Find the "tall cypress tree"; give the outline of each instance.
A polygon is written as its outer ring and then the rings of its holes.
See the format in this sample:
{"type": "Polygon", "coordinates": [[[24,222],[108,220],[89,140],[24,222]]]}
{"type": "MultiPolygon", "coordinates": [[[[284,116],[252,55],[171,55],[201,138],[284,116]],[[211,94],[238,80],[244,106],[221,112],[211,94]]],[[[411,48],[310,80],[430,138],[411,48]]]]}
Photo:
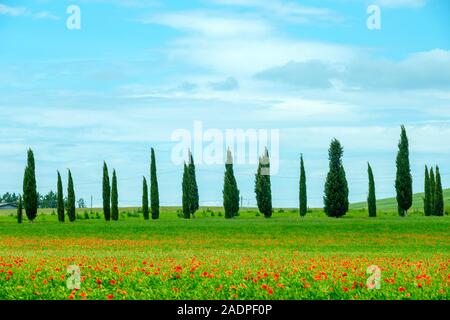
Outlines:
{"type": "Polygon", "coordinates": [[[63,189],[61,177],[59,171],[57,171],[57,209],[58,221],[63,222],[64,222],[65,218],[64,206],[64,202],[63,189]]]}
{"type": "Polygon", "coordinates": [[[271,218],[273,209],[272,206],[271,184],[270,177],[270,161],[268,152],[267,147],[262,155],[259,160],[257,172],[255,178],[255,190],[257,203],[259,211],[264,214],[265,218],[271,218]]]}
{"type": "Polygon", "coordinates": [[[397,169],[395,185],[397,194],[396,197],[398,205],[398,211],[400,216],[405,216],[412,205],[412,177],[410,168],[409,153],[409,144],[405,128],[402,124],[401,129],[401,134],[400,141],[398,147],[398,152],[396,162],[397,169]]]}
{"type": "Polygon", "coordinates": [[[117,182],[117,178],[115,169],[113,169],[112,181],[111,200],[111,216],[112,220],[117,221],[119,217],[118,204],[118,195],[117,182]]]}
{"type": "Polygon", "coordinates": [[[107,162],[104,162],[103,171],[103,190],[102,194],[103,198],[103,209],[105,220],[108,221],[110,220],[111,216],[110,206],[111,202],[111,198],[110,190],[111,192],[110,186],[108,170],[106,163],[107,162]]]}
{"type": "Polygon", "coordinates": [[[147,182],[145,176],[143,178],[143,186],[142,203],[142,207],[144,219],[147,220],[149,219],[149,208],[148,195],[148,191],[147,182]]]}
{"type": "Polygon", "coordinates": [[[188,167],[189,175],[189,180],[190,184],[189,191],[190,196],[189,199],[190,212],[195,218],[195,213],[199,208],[199,196],[197,183],[196,178],[195,166],[193,157],[191,152],[189,150],[189,163],[188,167]]]}
{"type": "Polygon", "coordinates": [[[369,190],[367,202],[368,202],[368,207],[369,217],[376,217],[376,210],[377,212],[376,205],[376,200],[375,185],[373,173],[372,169],[369,163],[368,164],[368,168],[369,186],[369,190]]]}
{"type": "Polygon", "coordinates": [[[423,198],[424,204],[424,215],[426,216],[430,216],[431,214],[431,205],[430,200],[431,202],[430,185],[430,177],[429,173],[428,168],[429,167],[425,166],[425,170],[424,189],[424,200],[423,198]]]}
{"type": "Polygon", "coordinates": [[[68,170],[68,183],[67,204],[67,214],[70,222],[71,222],[75,221],[76,217],[75,206],[75,197],[74,186],[72,177],[71,172],[72,171],[68,170]]]}
{"type": "Polygon", "coordinates": [[[231,152],[228,148],[227,153],[227,161],[225,165],[224,185],[223,190],[223,203],[225,214],[225,218],[231,218],[235,217],[238,213],[239,209],[239,192],[234,174],[233,167],[233,161],[231,152]]]}
{"type": "Polygon", "coordinates": [[[151,148],[151,167],[150,174],[151,182],[150,191],[151,205],[152,219],[158,219],[159,217],[159,196],[158,185],[156,167],[155,153],[153,148],[151,148]]]}
{"type": "Polygon", "coordinates": [[[23,215],[23,210],[22,197],[23,196],[19,195],[17,211],[17,220],[20,225],[22,223],[23,215]]]}
{"type": "Polygon", "coordinates": [[[436,188],[436,183],[434,171],[433,166],[430,170],[430,215],[435,215],[435,206],[436,188]]]}
{"type": "Polygon", "coordinates": [[[183,215],[185,219],[189,219],[190,217],[191,212],[190,199],[190,176],[188,167],[185,162],[183,169],[182,188],[182,203],[183,215]]]}
{"type": "Polygon", "coordinates": [[[299,194],[299,208],[300,216],[303,217],[306,215],[307,211],[307,196],[306,177],[304,163],[303,159],[303,155],[301,155],[300,162],[300,173],[299,194]]]}
{"type": "Polygon", "coordinates": [[[338,218],[346,214],[348,210],[349,206],[348,193],[349,195],[348,185],[345,172],[342,161],[343,152],[343,148],[337,139],[333,139],[330,145],[329,152],[329,170],[325,185],[324,208],[325,213],[329,216],[338,218]]]}
{"type": "Polygon", "coordinates": [[[443,191],[441,179],[440,171],[438,166],[436,166],[436,176],[435,197],[435,205],[434,203],[435,209],[434,214],[437,216],[443,216],[444,212],[444,204],[443,191]]]}
{"type": "Polygon", "coordinates": [[[28,219],[32,222],[36,218],[38,206],[38,198],[36,182],[35,171],[35,164],[33,152],[30,147],[27,153],[27,165],[25,169],[24,175],[23,186],[23,199],[25,211],[28,219]]]}

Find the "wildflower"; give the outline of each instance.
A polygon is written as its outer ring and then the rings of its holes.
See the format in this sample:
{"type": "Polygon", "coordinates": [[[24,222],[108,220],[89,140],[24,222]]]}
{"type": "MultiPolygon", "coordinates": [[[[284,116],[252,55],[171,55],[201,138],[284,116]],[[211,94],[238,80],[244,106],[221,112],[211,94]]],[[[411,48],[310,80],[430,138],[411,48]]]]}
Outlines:
{"type": "Polygon", "coordinates": [[[406,289],[403,287],[399,287],[398,290],[400,292],[404,292],[406,289]]]}
{"type": "Polygon", "coordinates": [[[108,300],[112,300],[114,297],[114,295],[112,294],[108,294],[107,297],[108,300]]]}

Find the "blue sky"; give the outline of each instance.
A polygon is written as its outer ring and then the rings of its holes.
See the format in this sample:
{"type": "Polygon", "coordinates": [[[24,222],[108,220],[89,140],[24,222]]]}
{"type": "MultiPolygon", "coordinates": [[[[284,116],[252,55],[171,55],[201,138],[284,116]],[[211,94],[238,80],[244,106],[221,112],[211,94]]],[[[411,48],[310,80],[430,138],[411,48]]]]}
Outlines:
{"type": "MultiPolygon", "coordinates": [[[[450,2],[443,0],[387,0],[289,1],[223,0],[179,1],[99,0],[65,1],[48,0],[0,1],[0,115],[3,121],[0,131],[0,192],[20,192],[27,147],[32,147],[36,157],[38,188],[42,194],[56,187],[56,170],[71,169],[74,177],[77,197],[88,199],[93,195],[94,205],[101,203],[101,170],[103,159],[118,172],[120,205],[140,205],[141,178],[149,175],[149,150],[152,145],[157,153],[161,201],[164,206],[181,202],[181,167],[171,162],[172,132],[181,128],[192,130],[194,121],[201,121],[206,129],[280,129],[280,171],[272,177],[274,206],[297,206],[299,154],[303,152],[307,171],[310,206],[321,206],[324,182],[327,170],[327,148],[332,137],[340,139],[345,149],[344,162],[350,187],[351,201],[364,201],[367,191],[367,160],[373,166],[379,198],[394,195],[395,157],[400,125],[405,124],[409,133],[415,192],[423,190],[423,165],[440,164],[444,187],[450,187],[450,143],[450,2]],[[369,30],[366,26],[367,8],[371,4],[379,5],[381,12],[381,30],[369,30]],[[69,30],[66,26],[67,6],[77,4],[81,11],[81,30],[69,30]]],[[[197,174],[202,205],[221,204],[223,167],[218,165],[199,165],[197,174]]],[[[253,180],[255,165],[239,165],[235,169],[244,204],[254,205],[253,180]]]]}

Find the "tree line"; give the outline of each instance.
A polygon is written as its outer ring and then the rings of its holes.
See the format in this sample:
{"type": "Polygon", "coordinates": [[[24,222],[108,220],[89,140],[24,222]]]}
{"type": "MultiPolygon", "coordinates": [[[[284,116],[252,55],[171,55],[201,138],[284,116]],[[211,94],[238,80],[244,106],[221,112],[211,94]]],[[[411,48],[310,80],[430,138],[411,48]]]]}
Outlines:
{"type": "MultiPolygon", "coordinates": [[[[349,211],[349,189],[343,162],[344,149],[339,140],[332,139],[328,152],[329,167],[324,187],[324,211],[328,217],[341,217],[349,211]]],[[[412,205],[413,196],[412,187],[412,178],[409,157],[409,144],[405,127],[401,125],[401,131],[396,160],[396,174],[395,183],[398,212],[399,216],[406,216],[412,205]]],[[[273,212],[270,173],[270,162],[269,153],[267,147],[259,159],[256,173],[254,190],[258,209],[266,218],[270,218],[273,212]]],[[[25,209],[28,220],[33,221],[37,213],[39,195],[36,190],[35,168],[33,151],[29,148],[27,156],[27,165],[24,172],[23,189],[23,196],[18,195],[18,221],[22,223],[22,210],[25,209]]],[[[183,166],[182,185],[182,212],[185,219],[195,217],[195,213],[199,208],[199,196],[194,159],[190,150],[188,160],[183,166]]],[[[425,192],[424,199],[424,215],[429,216],[433,215],[440,216],[444,215],[444,201],[441,177],[438,166],[429,170],[426,165],[424,186],[425,192]]],[[[145,220],[154,219],[158,219],[160,213],[158,184],[155,151],[151,147],[150,160],[150,193],[146,177],[143,177],[142,192],[142,212],[145,220]]],[[[239,201],[240,195],[233,169],[233,156],[228,148],[224,174],[223,191],[223,205],[225,213],[225,218],[230,219],[239,215],[239,201]]],[[[102,195],[104,217],[106,221],[115,221],[119,220],[117,177],[116,170],[113,169],[111,184],[107,165],[104,160],[103,167],[102,195]]],[[[66,214],[70,222],[75,221],[75,193],[72,175],[69,168],[68,175],[67,198],[64,198],[61,176],[57,170],[57,183],[56,204],[58,220],[64,222],[66,214]]],[[[299,214],[303,218],[308,212],[306,173],[303,154],[300,159],[299,200],[299,214]]],[[[367,201],[369,217],[376,217],[377,213],[374,172],[368,162],[368,194],[367,201]]]]}

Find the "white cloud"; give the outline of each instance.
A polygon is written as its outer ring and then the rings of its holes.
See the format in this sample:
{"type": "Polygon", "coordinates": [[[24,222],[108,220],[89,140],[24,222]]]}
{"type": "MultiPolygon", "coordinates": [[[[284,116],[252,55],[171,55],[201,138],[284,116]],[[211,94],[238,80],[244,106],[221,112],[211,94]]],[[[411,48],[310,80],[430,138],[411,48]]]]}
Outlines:
{"type": "Polygon", "coordinates": [[[184,12],[165,13],[154,15],[139,19],[140,22],[148,24],[158,24],[163,25],[186,32],[190,32],[209,37],[232,37],[237,36],[241,37],[248,36],[264,36],[271,30],[270,26],[265,22],[258,20],[246,19],[228,16],[211,12],[201,11],[188,11],[184,12]]]}
{"type": "Polygon", "coordinates": [[[0,14],[12,16],[16,17],[20,16],[31,17],[37,19],[41,19],[58,20],[61,18],[46,11],[44,11],[34,12],[27,8],[22,6],[12,7],[14,6],[9,6],[2,4],[0,4],[0,14]]]}

